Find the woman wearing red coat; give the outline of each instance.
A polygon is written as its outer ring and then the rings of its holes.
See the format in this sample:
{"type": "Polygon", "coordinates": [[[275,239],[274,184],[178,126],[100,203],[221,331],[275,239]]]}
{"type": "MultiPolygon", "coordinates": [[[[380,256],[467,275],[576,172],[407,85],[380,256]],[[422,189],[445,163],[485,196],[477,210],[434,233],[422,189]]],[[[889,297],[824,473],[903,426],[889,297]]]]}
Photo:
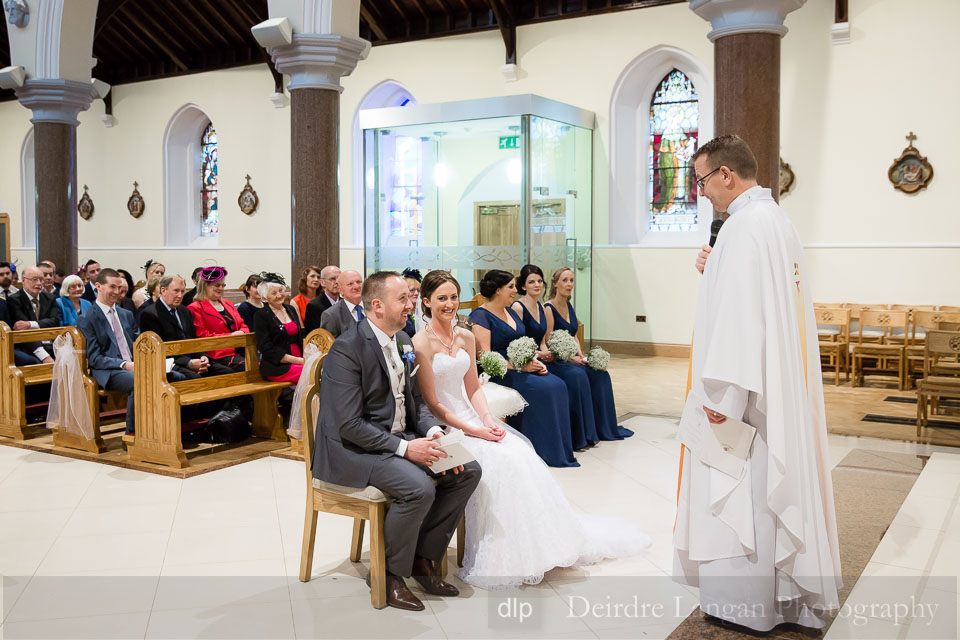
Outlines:
{"type": "MultiPolygon", "coordinates": [[[[223,299],[224,283],[228,271],[221,266],[205,267],[200,273],[194,300],[188,307],[193,316],[198,338],[251,333],[231,301],[223,299]]],[[[244,352],[240,349],[222,349],[208,352],[210,360],[228,367],[236,372],[244,371],[244,352]]]]}

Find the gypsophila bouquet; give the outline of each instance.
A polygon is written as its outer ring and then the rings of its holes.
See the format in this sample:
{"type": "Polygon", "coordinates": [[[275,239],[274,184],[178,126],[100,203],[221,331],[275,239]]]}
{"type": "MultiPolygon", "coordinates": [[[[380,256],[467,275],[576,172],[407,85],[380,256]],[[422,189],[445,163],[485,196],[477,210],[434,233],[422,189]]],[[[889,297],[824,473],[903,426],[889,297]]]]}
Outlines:
{"type": "Polygon", "coordinates": [[[490,378],[498,378],[503,377],[506,373],[508,368],[507,361],[501,354],[491,351],[481,351],[478,360],[478,362],[483,372],[487,374],[490,378]]]}
{"type": "Polygon", "coordinates": [[[551,335],[547,342],[547,347],[556,359],[563,361],[570,361],[579,351],[579,345],[576,339],[565,330],[555,330],[551,335]]]}
{"type": "Polygon", "coordinates": [[[587,365],[598,371],[606,371],[609,365],[610,355],[607,351],[597,345],[591,349],[586,356],[587,365]]]}
{"type": "Polygon", "coordinates": [[[507,357],[510,363],[515,369],[519,371],[536,357],[537,345],[533,339],[527,336],[524,336],[511,341],[507,347],[507,357]]]}

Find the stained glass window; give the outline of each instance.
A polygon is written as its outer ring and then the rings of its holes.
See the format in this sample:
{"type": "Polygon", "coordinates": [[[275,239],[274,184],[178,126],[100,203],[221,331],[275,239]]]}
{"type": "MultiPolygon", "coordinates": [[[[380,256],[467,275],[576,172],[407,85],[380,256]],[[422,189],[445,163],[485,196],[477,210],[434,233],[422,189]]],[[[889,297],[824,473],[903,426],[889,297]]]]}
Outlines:
{"type": "Polygon", "coordinates": [[[201,169],[202,187],[201,191],[202,203],[201,236],[217,236],[219,229],[218,206],[218,155],[217,134],[211,122],[204,130],[201,139],[201,169]]]}
{"type": "Polygon", "coordinates": [[[650,206],[649,231],[675,231],[688,232],[697,230],[697,193],[694,169],[690,160],[697,149],[699,121],[698,94],[691,80],[681,71],[674,69],[664,77],[653,97],[650,108],[649,189],[650,206]]]}
{"type": "Polygon", "coordinates": [[[392,237],[399,236],[421,236],[423,232],[423,163],[422,142],[420,138],[416,137],[398,135],[395,140],[395,149],[393,175],[394,183],[392,187],[389,206],[389,222],[388,235],[392,237]]]}

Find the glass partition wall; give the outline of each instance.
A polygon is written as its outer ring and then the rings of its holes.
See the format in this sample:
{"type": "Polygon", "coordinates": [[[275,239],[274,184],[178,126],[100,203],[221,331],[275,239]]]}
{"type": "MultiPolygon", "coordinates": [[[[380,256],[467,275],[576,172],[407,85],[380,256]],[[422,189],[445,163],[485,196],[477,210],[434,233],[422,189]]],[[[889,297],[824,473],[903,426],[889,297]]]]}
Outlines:
{"type": "MultiPolygon", "coordinates": [[[[568,265],[577,274],[573,303],[584,326],[586,340],[590,340],[592,215],[592,123],[588,128],[529,113],[513,115],[379,126],[364,127],[365,187],[365,266],[368,273],[385,269],[450,269],[462,286],[462,300],[469,300],[478,292],[480,278],[490,269],[503,269],[517,274],[525,263],[537,264],[544,272],[547,285],[543,300],[547,299],[553,271],[568,265]]],[[[382,121],[400,108],[376,110],[376,120],[382,121]]],[[[402,108],[405,121],[415,120],[414,108],[402,108]]]]}

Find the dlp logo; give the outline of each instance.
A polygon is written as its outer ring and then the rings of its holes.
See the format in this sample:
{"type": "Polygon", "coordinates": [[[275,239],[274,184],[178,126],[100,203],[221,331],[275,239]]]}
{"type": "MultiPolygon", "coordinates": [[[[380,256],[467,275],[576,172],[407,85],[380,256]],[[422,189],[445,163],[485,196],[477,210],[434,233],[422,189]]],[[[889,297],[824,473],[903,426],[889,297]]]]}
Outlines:
{"type": "Polygon", "coordinates": [[[499,617],[506,620],[509,619],[517,620],[521,624],[533,615],[533,607],[531,602],[522,601],[518,598],[512,597],[498,604],[496,610],[499,617]]]}

